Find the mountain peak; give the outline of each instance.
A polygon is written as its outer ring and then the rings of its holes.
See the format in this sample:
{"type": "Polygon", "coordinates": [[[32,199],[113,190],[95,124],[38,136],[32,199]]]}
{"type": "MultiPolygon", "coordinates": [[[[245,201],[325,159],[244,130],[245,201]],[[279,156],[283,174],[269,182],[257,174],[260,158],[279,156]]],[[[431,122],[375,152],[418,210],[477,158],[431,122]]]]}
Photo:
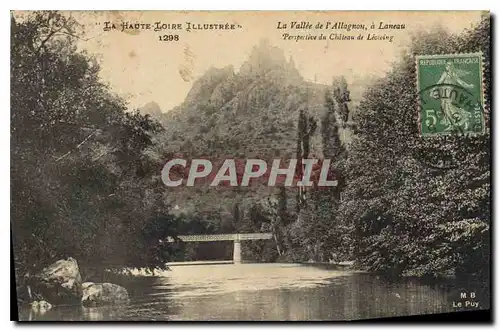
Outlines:
{"type": "Polygon", "coordinates": [[[258,45],[254,46],[252,50],[248,60],[244,62],[240,69],[240,73],[246,75],[258,74],[266,72],[271,70],[280,68],[285,70],[288,66],[288,62],[286,60],[283,50],[275,46],[271,45],[268,39],[261,39],[258,45]]]}
{"type": "Polygon", "coordinates": [[[139,108],[139,111],[143,114],[148,114],[152,116],[160,116],[162,113],[160,106],[154,101],[150,101],[152,102],[149,102],[143,106],[139,108]]]}

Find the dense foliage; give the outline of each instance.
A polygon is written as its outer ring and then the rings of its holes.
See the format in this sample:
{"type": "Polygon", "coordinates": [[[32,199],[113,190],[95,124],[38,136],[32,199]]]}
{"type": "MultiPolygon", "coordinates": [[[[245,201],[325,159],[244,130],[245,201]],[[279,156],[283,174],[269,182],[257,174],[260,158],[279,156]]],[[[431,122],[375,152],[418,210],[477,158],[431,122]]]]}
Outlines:
{"type": "Polygon", "coordinates": [[[356,258],[360,264],[372,270],[397,274],[422,275],[437,275],[489,272],[490,186],[490,132],[480,136],[465,136],[460,134],[424,139],[420,135],[418,127],[417,88],[415,82],[415,55],[424,54],[483,52],[486,96],[486,122],[489,123],[490,95],[490,37],[489,17],[485,17],[477,27],[459,36],[451,35],[444,31],[436,31],[415,36],[411,49],[386,77],[370,87],[360,105],[356,117],[357,133],[350,147],[347,165],[349,179],[341,212],[346,220],[354,222],[352,234],[356,241],[356,258]]]}
{"type": "Polygon", "coordinates": [[[12,18],[11,29],[11,219],[17,276],[32,272],[60,258],[75,257],[81,265],[129,265],[152,266],[160,265],[169,256],[167,247],[160,247],[158,239],[175,232],[176,219],[168,214],[168,207],[164,202],[165,190],[159,179],[160,162],[146,155],[145,151],[152,143],[152,135],[163,129],[158,123],[136,112],[128,112],[125,102],[115,95],[99,79],[99,65],[93,57],[76,49],[77,40],[82,36],[78,23],[71,18],[56,12],[35,12],[21,17],[12,18]]]}
{"type": "MultiPolygon", "coordinates": [[[[348,225],[341,223],[342,219],[336,214],[341,202],[341,193],[345,185],[344,166],[346,155],[346,149],[341,138],[340,127],[346,125],[349,114],[348,103],[350,99],[346,81],[342,76],[330,87],[325,90],[324,107],[325,111],[321,119],[321,135],[323,158],[331,161],[332,176],[336,179],[338,183],[336,187],[311,187],[300,194],[302,203],[297,204],[297,214],[296,221],[291,225],[288,234],[288,242],[291,243],[287,254],[290,260],[300,260],[328,262],[339,262],[349,257],[349,247],[350,233],[348,225]]],[[[298,133],[299,140],[304,135],[299,124],[298,133]]],[[[307,118],[301,112],[300,116],[307,118]]],[[[298,152],[302,150],[298,145],[298,152]]],[[[309,155],[302,155],[304,159],[309,155]]]]}
{"type": "Polygon", "coordinates": [[[321,122],[322,150],[324,157],[332,159],[339,185],[333,190],[309,190],[304,198],[307,203],[300,207],[294,221],[286,230],[288,246],[284,254],[291,260],[333,261],[354,260],[359,266],[372,271],[395,275],[433,276],[479,274],[484,277],[489,274],[490,229],[490,132],[477,136],[455,135],[424,139],[420,135],[418,124],[417,88],[415,82],[415,55],[423,54],[483,52],[486,96],[486,122],[489,126],[490,53],[489,34],[489,18],[485,16],[477,27],[460,35],[451,35],[443,30],[415,35],[411,48],[394,66],[391,72],[369,87],[356,109],[354,120],[355,133],[347,146],[339,129],[354,126],[349,120],[349,91],[345,80],[339,78],[326,93],[324,113],[321,122]]]}

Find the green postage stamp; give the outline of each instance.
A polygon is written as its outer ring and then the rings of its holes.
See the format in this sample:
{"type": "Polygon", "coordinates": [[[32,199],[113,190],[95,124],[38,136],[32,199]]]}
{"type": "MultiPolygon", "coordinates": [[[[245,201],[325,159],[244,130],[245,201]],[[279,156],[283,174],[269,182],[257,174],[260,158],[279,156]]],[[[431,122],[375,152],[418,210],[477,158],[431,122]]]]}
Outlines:
{"type": "Polygon", "coordinates": [[[420,129],[422,137],[449,134],[480,134],[484,132],[485,125],[484,114],[484,91],[483,86],[482,53],[469,53],[465,54],[417,55],[417,86],[419,94],[419,121],[420,129]]]}

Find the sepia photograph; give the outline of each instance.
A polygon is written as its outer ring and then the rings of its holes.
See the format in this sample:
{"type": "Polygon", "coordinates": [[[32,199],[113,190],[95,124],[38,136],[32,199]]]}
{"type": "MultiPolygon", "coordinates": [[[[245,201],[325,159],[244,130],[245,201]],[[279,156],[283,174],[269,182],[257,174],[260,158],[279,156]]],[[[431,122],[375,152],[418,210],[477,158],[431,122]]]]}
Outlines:
{"type": "Polygon", "coordinates": [[[13,304],[19,321],[370,321],[408,318],[458,319],[468,313],[471,320],[491,320],[491,18],[490,11],[84,11],[15,10],[10,12],[10,210],[13,304]]]}

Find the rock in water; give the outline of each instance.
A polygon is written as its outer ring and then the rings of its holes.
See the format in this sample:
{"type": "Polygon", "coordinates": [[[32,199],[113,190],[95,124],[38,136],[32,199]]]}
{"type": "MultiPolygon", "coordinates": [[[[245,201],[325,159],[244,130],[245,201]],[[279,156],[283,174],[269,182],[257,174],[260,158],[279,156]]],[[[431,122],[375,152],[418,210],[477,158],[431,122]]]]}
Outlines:
{"type": "Polygon", "coordinates": [[[31,304],[32,310],[37,313],[43,314],[52,308],[52,305],[48,302],[43,300],[41,301],[35,301],[32,303],[31,304]]]}
{"type": "Polygon", "coordinates": [[[96,283],[89,286],[86,286],[83,291],[82,304],[85,306],[96,306],[110,304],[118,304],[127,303],[129,299],[128,293],[126,289],[118,285],[110,283],[96,283]]]}
{"type": "Polygon", "coordinates": [[[42,298],[54,304],[73,303],[81,302],[82,292],[82,281],[77,261],[71,257],[67,259],[59,260],[45,268],[35,275],[31,281],[32,287],[35,297],[42,298]]]}

